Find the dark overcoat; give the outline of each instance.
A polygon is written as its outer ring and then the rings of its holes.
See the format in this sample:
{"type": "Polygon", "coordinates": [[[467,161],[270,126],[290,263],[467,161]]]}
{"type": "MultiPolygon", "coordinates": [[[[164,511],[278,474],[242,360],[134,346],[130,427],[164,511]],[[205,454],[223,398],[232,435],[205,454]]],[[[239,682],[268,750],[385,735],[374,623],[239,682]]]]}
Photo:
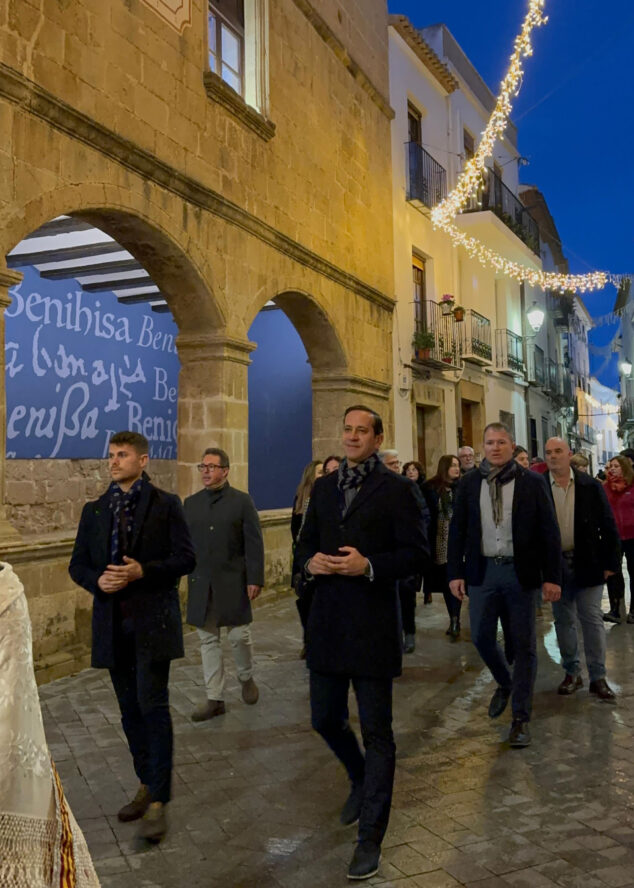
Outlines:
{"type": "Polygon", "coordinates": [[[207,618],[211,618],[217,626],[237,626],[252,622],[251,606],[247,592],[247,585],[264,585],[264,545],[257,511],[250,495],[226,484],[218,490],[202,490],[187,498],[184,503],[185,515],[195,547],[197,564],[195,571],[188,577],[188,594],[187,621],[193,626],[204,627],[207,618]]]}
{"type": "MultiPolygon", "coordinates": [[[[515,570],[520,584],[527,589],[536,589],[546,582],[561,585],[561,551],[560,534],[553,503],[543,477],[518,465],[515,480],[512,507],[512,532],[515,570]]],[[[481,548],[482,527],[480,509],[481,485],[487,481],[479,471],[470,471],[464,475],[457,489],[449,535],[447,580],[464,579],[470,587],[482,584],[486,567],[486,561],[481,548]]]]}
{"type": "Polygon", "coordinates": [[[352,546],[370,560],[375,578],[320,575],[314,577],[314,595],[310,611],[306,636],[308,667],[318,672],[368,678],[388,678],[400,675],[402,664],[402,623],[397,587],[397,580],[423,572],[429,553],[424,522],[422,497],[415,483],[380,464],[368,475],[342,518],[342,496],[337,485],[338,475],[333,473],[316,481],[298,543],[297,560],[302,567],[317,552],[338,556],[341,546],[352,546]]]}
{"type": "MultiPolygon", "coordinates": [[[[179,497],[157,488],[144,478],[133,522],[134,531],[127,554],[142,564],[144,576],[125,588],[126,607],[133,621],[137,659],[150,660],[170,660],[184,656],[178,586],[180,578],[195,567],[194,551],[179,497]]],[[[98,589],[97,580],[111,560],[110,548],[112,521],[109,496],[106,492],[98,500],[86,504],[83,509],[69,567],[71,578],[93,595],[92,634],[92,663],[94,667],[111,668],[115,666],[114,643],[114,609],[119,598],[118,594],[107,594],[98,589]]]]}
{"type": "MultiPolygon", "coordinates": [[[[573,567],[575,581],[581,588],[601,585],[605,582],[604,571],[608,570],[617,573],[621,568],[622,557],[619,536],[613,514],[601,483],[588,475],[573,469],[575,488],[574,521],[574,544],[573,567]]],[[[545,477],[552,499],[552,487],[550,481],[550,475],[546,473],[545,477]]]]}

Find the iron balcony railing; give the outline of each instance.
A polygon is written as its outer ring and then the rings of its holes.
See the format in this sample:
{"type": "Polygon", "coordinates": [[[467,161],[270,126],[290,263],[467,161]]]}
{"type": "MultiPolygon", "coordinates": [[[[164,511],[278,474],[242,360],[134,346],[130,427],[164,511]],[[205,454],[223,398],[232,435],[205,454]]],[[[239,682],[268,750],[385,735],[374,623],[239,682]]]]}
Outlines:
{"type": "Polygon", "coordinates": [[[538,225],[516,195],[505,185],[500,177],[492,170],[487,168],[484,175],[484,187],[478,194],[471,199],[464,212],[491,210],[536,254],[540,256],[540,242],[538,225]]]}
{"type": "Polygon", "coordinates": [[[424,300],[415,303],[416,317],[416,332],[427,338],[430,344],[420,347],[414,346],[414,358],[423,363],[443,369],[453,369],[459,366],[461,350],[459,336],[456,329],[459,325],[455,321],[453,315],[443,313],[441,305],[431,300],[424,300]]]}
{"type": "Polygon", "coordinates": [[[619,425],[622,427],[634,424],[634,399],[630,398],[622,398],[619,413],[619,425]]]}
{"type": "Polygon", "coordinates": [[[407,160],[407,200],[415,204],[421,204],[430,209],[446,197],[447,192],[446,181],[446,171],[422,146],[415,142],[410,142],[406,144],[407,160]]]}
{"type": "Polygon", "coordinates": [[[496,370],[514,375],[524,374],[524,370],[522,340],[521,336],[507,329],[496,329],[495,334],[496,358],[496,370]]]}
{"type": "Polygon", "coordinates": [[[572,379],[571,373],[564,365],[560,365],[560,368],[562,376],[562,396],[568,405],[573,406],[576,399],[576,394],[572,379]]]}
{"type": "Polygon", "coordinates": [[[548,391],[554,395],[560,395],[560,385],[558,367],[557,362],[551,359],[548,359],[547,384],[548,391]]]}
{"type": "Polygon", "coordinates": [[[578,424],[579,432],[580,437],[584,440],[592,445],[597,443],[597,439],[595,429],[588,424],[580,421],[578,424]]]}
{"type": "Polygon", "coordinates": [[[481,364],[492,364],[492,336],[490,320],[473,309],[466,309],[463,321],[458,325],[460,330],[462,359],[481,364]]]}

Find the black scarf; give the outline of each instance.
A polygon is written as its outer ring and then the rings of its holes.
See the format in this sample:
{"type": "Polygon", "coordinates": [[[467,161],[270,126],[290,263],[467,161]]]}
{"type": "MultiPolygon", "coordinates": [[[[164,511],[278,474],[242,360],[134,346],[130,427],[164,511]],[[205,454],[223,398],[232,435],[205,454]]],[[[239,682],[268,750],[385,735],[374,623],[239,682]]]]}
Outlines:
{"type": "Polygon", "coordinates": [[[489,492],[491,500],[493,518],[496,526],[499,526],[503,518],[503,498],[502,487],[506,484],[515,479],[518,469],[518,465],[514,459],[501,466],[492,467],[486,459],[481,462],[479,469],[480,472],[487,482],[489,486],[489,492]]]}
{"type": "Polygon", "coordinates": [[[111,564],[120,564],[124,555],[129,555],[128,546],[132,536],[134,516],[141,492],[143,478],[139,478],[125,494],[117,484],[112,482],[109,489],[110,505],[113,515],[111,535],[111,564]]]}
{"type": "Polygon", "coordinates": [[[377,453],[374,453],[363,462],[353,467],[349,466],[347,459],[344,457],[338,468],[338,487],[341,492],[352,489],[357,490],[368,476],[376,467],[380,461],[377,453]]]}

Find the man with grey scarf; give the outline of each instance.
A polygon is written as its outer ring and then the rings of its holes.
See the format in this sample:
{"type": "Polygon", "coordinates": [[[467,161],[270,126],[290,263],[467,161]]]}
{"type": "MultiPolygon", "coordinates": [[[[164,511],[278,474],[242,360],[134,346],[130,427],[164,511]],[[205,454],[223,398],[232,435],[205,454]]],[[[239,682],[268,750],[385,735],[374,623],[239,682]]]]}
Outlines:
{"type": "Polygon", "coordinates": [[[535,590],[541,586],[544,601],[557,601],[561,594],[561,546],[559,529],[551,499],[542,477],[523,468],[513,460],[514,440],[509,430],[503,423],[491,423],[484,430],[484,459],[479,468],[464,477],[458,489],[449,535],[448,560],[448,579],[452,594],[463,600],[468,586],[471,635],[477,649],[498,684],[489,706],[490,718],[499,717],[512,699],[512,723],[509,739],[511,747],[524,747],[530,744],[529,724],[537,665],[535,618],[535,590]],[[512,671],[497,640],[498,619],[503,619],[515,657],[512,671]]]}

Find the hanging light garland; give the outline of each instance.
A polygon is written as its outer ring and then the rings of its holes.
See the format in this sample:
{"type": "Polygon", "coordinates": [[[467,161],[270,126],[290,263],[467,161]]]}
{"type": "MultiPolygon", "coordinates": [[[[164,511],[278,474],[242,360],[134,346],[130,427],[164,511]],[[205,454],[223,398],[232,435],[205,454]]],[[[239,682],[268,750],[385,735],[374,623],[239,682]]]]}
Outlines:
{"type": "Polygon", "coordinates": [[[599,271],[581,275],[574,275],[543,271],[511,261],[460,229],[454,222],[455,216],[462,212],[472,195],[482,189],[487,171],[485,160],[492,156],[496,140],[504,134],[512,108],[512,97],[518,94],[523,74],[522,59],[532,55],[531,33],[534,28],[544,25],[548,20],[543,11],[545,0],[529,0],[529,8],[520,33],[516,38],[508,70],[502,82],[495,106],[474,156],[467,161],[454,188],[442,202],[432,209],[431,217],[434,227],[442,229],[450,236],[454,244],[465,249],[470,257],[475,258],[483,265],[494,268],[496,272],[546,290],[586,292],[603,288],[608,282],[616,283],[622,277],[599,271]]]}

